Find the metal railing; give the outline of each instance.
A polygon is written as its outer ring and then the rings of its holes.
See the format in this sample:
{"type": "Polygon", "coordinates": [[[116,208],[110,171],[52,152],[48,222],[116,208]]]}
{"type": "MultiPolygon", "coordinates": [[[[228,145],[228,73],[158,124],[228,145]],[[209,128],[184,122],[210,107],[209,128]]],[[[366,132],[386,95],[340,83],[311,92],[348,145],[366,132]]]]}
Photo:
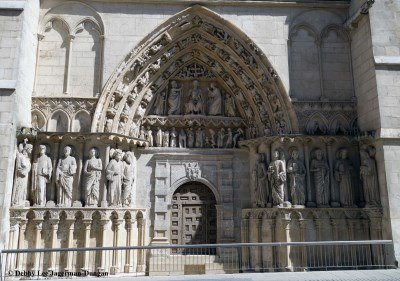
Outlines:
{"type": "Polygon", "coordinates": [[[395,268],[393,260],[389,258],[393,245],[391,240],[373,240],[369,241],[336,241],[302,242],[248,243],[148,246],[75,248],[0,250],[0,280],[17,279],[29,277],[34,279],[44,277],[50,278],[69,277],[101,276],[116,275],[124,276],[203,274],[254,272],[299,271],[351,269],[375,269],[395,268]]]}

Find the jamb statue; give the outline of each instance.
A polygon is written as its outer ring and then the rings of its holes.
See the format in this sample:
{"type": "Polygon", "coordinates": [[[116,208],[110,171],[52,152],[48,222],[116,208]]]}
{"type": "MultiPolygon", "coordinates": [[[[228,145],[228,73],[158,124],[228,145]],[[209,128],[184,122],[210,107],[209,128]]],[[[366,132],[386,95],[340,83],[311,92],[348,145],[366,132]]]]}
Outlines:
{"type": "Polygon", "coordinates": [[[73,182],[74,178],[73,177],[77,170],[77,166],[75,158],[70,155],[72,150],[70,146],[66,146],[63,151],[64,151],[64,158],[59,160],[56,172],[56,184],[58,188],[58,192],[57,197],[58,198],[57,203],[60,206],[72,207],[72,200],[73,182]]]}
{"type": "Polygon", "coordinates": [[[33,204],[39,206],[44,206],[46,203],[46,185],[50,182],[53,169],[50,157],[45,154],[47,149],[45,145],[40,145],[40,155],[33,165],[33,171],[32,184],[33,188],[32,190],[33,204]]]}

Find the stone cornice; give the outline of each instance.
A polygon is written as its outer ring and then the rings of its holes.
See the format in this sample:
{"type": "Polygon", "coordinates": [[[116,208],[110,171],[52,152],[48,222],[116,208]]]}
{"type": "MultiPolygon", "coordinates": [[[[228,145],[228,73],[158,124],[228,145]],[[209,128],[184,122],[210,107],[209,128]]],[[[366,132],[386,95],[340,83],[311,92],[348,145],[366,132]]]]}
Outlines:
{"type": "Polygon", "coordinates": [[[197,4],[211,6],[262,6],[269,7],[273,6],[282,7],[300,7],[323,8],[338,8],[345,9],[349,8],[350,4],[350,0],[253,0],[249,1],[241,0],[144,0],[97,0],[96,2],[123,3],[153,4],[178,5],[186,4],[191,5],[197,4]]]}

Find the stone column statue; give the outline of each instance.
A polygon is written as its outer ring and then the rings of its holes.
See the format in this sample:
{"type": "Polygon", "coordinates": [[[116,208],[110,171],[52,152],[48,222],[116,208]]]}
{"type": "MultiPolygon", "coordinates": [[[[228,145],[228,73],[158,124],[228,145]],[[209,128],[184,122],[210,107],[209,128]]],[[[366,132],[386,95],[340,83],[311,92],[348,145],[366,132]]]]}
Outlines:
{"type": "Polygon", "coordinates": [[[225,101],[225,115],[228,117],[234,117],[236,115],[235,108],[235,103],[233,97],[229,95],[227,95],[225,101]]]}
{"type": "Polygon", "coordinates": [[[218,87],[216,87],[215,83],[211,83],[209,88],[208,91],[209,92],[208,96],[209,100],[209,104],[208,115],[217,116],[217,115],[221,115],[222,107],[222,98],[221,93],[218,87]]]}
{"type": "Polygon", "coordinates": [[[64,158],[59,160],[56,172],[57,197],[57,205],[62,206],[71,207],[72,205],[73,176],[76,173],[77,167],[76,161],[74,157],[70,156],[71,152],[71,147],[67,145],[64,149],[64,158]]]}
{"type": "Polygon", "coordinates": [[[179,147],[182,148],[186,148],[186,134],[184,129],[183,128],[180,130],[179,137],[179,147]]]}
{"type": "Polygon", "coordinates": [[[108,181],[107,188],[109,193],[107,194],[109,206],[115,206],[113,207],[121,206],[121,191],[123,172],[123,161],[122,163],[123,152],[119,149],[113,149],[109,152],[112,158],[108,164],[106,168],[106,178],[108,181]]]}
{"type": "Polygon", "coordinates": [[[348,158],[348,153],[347,149],[340,149],[337,153],[338,159],[335,166],[334,176],[339,185],[339,192],[340,202],[342,207],[353,207],[354,205],[353,185],[352,180],[352,173],[353,167],[351,162],[348,158]]]}
{"type": "Polygon", "coordinates": [[[162,115],[164,114],[164,110],[165,98],[166,94],[165,92],[161,92],[156,98],[154,105],[154,114],[157,115],[162,115]]]}
{"type": "Polygon", "coordinates": [[[267,178],[268,176],[266,165],[264,162],[264,159],[263,154],[257,154],[256,156],[256,160],[257,162],[255,167],[253,171],[253,177],[255,181],[254,193],[255,202],[255,206],[263,208],[267,206],[269,194],[267,178]]]}
{"type": "Polygon", "coordinates": [[[321,207],[325,207],[329,206],[330,191],[329,190],[329,167],[325,159],[323,151],[320,149],[315,149],[314,156],[311,162],[310,168],[310,172],[313,173],[313,178],[314,184],[316,191],[316,198],[317,206],[321,207]]]}
{"type": "Polygon", "coordinates": [[[122,191],[122,206],[128,207],[131,206],[132,201],[133,183],[134,185],[135,175],[135,171],[134,156],[132,152],[129,151],[125,153],[123,160],[124,160],[123,165],[122,191]]]}
{"type": "Polygon", "coordinates": [[[99,157],[99,151],[95,148],[91,148],[89,151],[89,159],[85,163],[83,170],[84,176],[83,181],[83,185],[85,193],[86,202],[85,203],[86,206],[98,206],[100,190],[100,185],[102,166],[102,161],[99,157]]]}
{"type": "Polygon", "coordinates": [[[188,114],[202,114],[203,112],[203,105],[204,107],[203,100],[201,90],[199,86],[198,80],[194,80],[193,83],[193,87],[190,91],[189,96],[189,101],[190,102],[186,103],[186,108],[185,113],[188,114]]]}
{"type": "Polygon", "coordinates": [[[361,160],[360,167],[360,176],[363,184],[364,198],[366,203],[366,207],[372,207],[380,205],[380,200],[378,180],[376,163],[373,157],[375,154],[375,148],[371,147],[365,147],[360,150],[360,156],[361,160]]]}
{"type": "Polygon", "coordinates": [[[168,130],[165,130],[163,134],[163,147],[169,147],[169,137],[170,135],[168,130]]]}
{"type": "Polygon", "coordinates": [[[279,150],[274,150],[272,154],[272,160],[268,168],[268,178],[270,183],[270,187],[272,191],[272,196],[273,206],[283,207],[284,197],[284,182],[286,182],[286,169],[285,164],[283,160],[281,160],[281,154],[279,150]]]}
{"type": "Polygon", "coordinates": [[[195,147],[198,148],[203,148],[204,146],[204,130],[200,127],[196,130],[196,134],[195,147]]]}
{"type": "Polygon", "coordinates": [[[168,115],[178,115],[182,112],[180,112],[181,98],[182,87],[179,87],[178,89],[178,85],[176,81],[171,81],[171,88],[168,99],[168,107],[169,107],[168,111],[168,115]]]}
{"type": "Polygon", "coordinates": [[[20,148],[18,152],[17,151],[15,170],[15,175],[14,190],[12,198],[12,205],[17,205],[24,206],[27,198],[27,190],[29,177],[29,173],[31,169],[31,164],[29,155],[32,153],[33,146],[30,144],[28,144],[26,139],[23,144],[20,144],[20,148]]]}
{"type": "Polygon", "coordinates": [[[171,129],[170,136],[170,147],[177,147],[177,132],[174,127],[171,129]]]}
{"type": "Polygon", "coordinates": [[[225,130],[224,128],[221,128],[219,132],[218,130],[217,137],[217,147],[219,148],[223,148],[224,146],[225,130]]]}
{"type": "Polygon", "coordinates": [[[232,148],[233,146],[233,134],[231,128],[228,128],[227,130],[226,137],[227,135],[227,140],[225,146],[225,148],[232,148]]]}
{"type": "Polygon", "coordinates": [[[304,165],[299,158],[299,152],[297,148],[293,148],[290,153],[291,157],[287,164],[287,172],[289,179],[290,188],[292,203],[294,205],[299,205],[303,206],[306,202],[305,195],[306,190],[305,189],[305,182],[306,170],[304,165]]]}
{"type": "Polygon", "coordinates": [[[193,128],[189,128],[187,132],[187,147],[189,148],[193,148],[194,146],[194,133],[192,129],[193,128]]]}
{"type": "Polygon", "coordinates": [[[32,189],[32,196],[34,205],[43,206],[46,204],[46,185],[50,182],[53,169],[51,159],[46,154],[46,145],[40,145],[40,155],[33,165],[32,189]]]}
{"type": "Polygon", "coordinates": [[[155,140],[156,147],[162,147],[163,132],[162,131],[160,127],[158,127],[155,140]]]}
{"type": "Polygon", "coordinates": [[[153,147],[154,146],[154,142],[153,133],[149,125],[147,128],[146,137],[146,139],[149,143],[149,147],[153,147]]]}

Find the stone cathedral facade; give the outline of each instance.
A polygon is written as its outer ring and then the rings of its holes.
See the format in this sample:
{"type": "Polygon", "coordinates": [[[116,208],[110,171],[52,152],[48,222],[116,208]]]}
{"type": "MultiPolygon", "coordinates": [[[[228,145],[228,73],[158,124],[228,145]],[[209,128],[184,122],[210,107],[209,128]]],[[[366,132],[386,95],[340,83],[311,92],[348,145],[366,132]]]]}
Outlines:
{"type": "MultiPolygon", "coordinates": [[[[1,134],[0,245],[9,249],[75,247],[301,241],[393,239],[394,249],[384,252],[370,252],[373,257],[384,258],[391,264],[400,257],[399,211],[400,105],[400,49],[399,22],[394,19],[400,12],[400,2],[395,0],[277,1],[181,1],[48,1],[0,1],[0,110],[1,134]]],[[[264,251],[244,251],[243,256],[253,268],[267,267],[269,263],[289,267],[298,262],[264,251]]],[[[42,260],[43,267],[65,269],[86,268],[89,261],[66,256],[57,262],[50,256],[42,260]]],[[[142,271],[145,266],[145,253],[139,251],[133,256],[124,256],[126,268],[112,268],[114,272],[142,271]]],[[[15,266],[31,268],[38,261],[33,257],[15,266]]]]}

